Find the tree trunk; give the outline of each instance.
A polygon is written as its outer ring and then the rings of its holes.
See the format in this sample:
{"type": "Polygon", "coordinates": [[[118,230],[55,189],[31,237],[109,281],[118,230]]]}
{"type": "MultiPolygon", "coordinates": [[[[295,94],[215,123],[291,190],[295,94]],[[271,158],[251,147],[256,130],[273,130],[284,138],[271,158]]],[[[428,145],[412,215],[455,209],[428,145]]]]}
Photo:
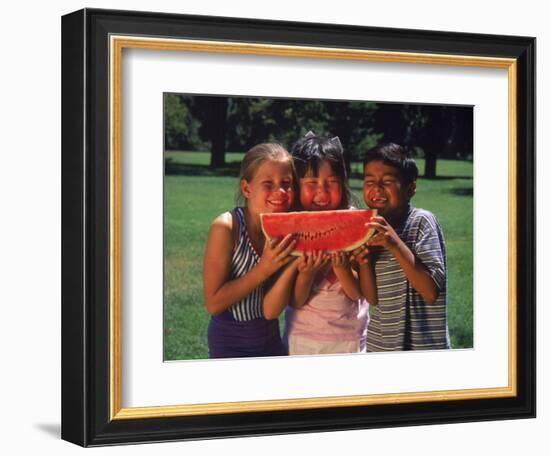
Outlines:
{"type": "Polygon", "coordinates": [[[211,101],[211,127],[211,138],[212,146],[210,168],[218,168],[225,165],[226,140],[227,124],[227,113],[228,101],[227,97],[213,97],[211,101]]]}
{"type": "Polygon", "coordinates": [[[343,146],[343,155],[346,173],[346,174],[349,179],[351,176],[351,164],[353,157],[349,146],[350,142],[349,139],[351,135],[347,130],[343,128],[336,130],[340,132],[338,136],[343,146]]]}
{"type": "Polygon", "coordinates": [[[424,177],[427,178],[432,179],[436,177],[436,172],[437,154],[434,149],[430,148],[425,148],[425,166],[424,177]]]}

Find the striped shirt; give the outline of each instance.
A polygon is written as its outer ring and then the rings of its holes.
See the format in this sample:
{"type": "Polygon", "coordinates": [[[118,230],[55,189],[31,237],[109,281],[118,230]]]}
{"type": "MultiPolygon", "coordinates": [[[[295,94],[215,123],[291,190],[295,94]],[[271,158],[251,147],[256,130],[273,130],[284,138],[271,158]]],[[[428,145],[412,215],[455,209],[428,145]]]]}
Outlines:
{"type": "Polygon", "coordinates": [[[424,265],[435,282],[439,292],[436,302],[428,305],[411,285],[394,256],[386,249],[380,249],[375,260],[375,269],[378,297],[378,304],[374,308],[367,334],[367,351],[374,351],[445,349],[450,348],[450,341],[447,323],[447,270],[444,237],[440,226],[436,218],[430,211],[411,207],[403,224],[393,228],[419,261],[424,265]]]}
{"type": "MultiPolygon", "coordinates": [[[[253,246],[248,235],[243,208],[238,207],[233,210],[239,225],[238,241],[233,253],[231,261],[230,279],[233,280],[243,276],[249,271],[258,263],[260,258],[253,246]]],[[[235,321],[249,321],[263,317],[262,307],[263,297],[263,287],[259,286],[253,290],[250,294],[240,301],[233,305],[228,310],[235,321]]]]}

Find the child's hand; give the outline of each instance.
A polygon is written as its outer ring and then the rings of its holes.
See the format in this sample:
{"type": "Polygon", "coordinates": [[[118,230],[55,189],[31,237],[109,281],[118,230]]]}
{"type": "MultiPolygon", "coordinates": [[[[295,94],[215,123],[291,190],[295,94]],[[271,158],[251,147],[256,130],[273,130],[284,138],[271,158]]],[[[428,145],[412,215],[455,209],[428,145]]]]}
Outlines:
{"type": "Polygon", "coordinates": [[[285,266],[295,258],[290,255],[296,243],[296,239],[293,239],[294,234],[289,234],[281,240],[276,239],[266,240],[262,254],[258,264],[267,278],[269,277],[283,266],[285,266]]]}
{"type": "Polygon", "coordinates": [[[347,252],[336,252],[331,255],[332,265],[332,269],[346,296],[353,301],[358,300],[361,296],[360,285],[355,274],[351,268],[351,265],[349,260],[349,256],[347,252]]]}
{"type": "Polygon", "coordinates": [[[328,259],[327,255],[321,251],[315,251],[311,252],[306,252],[301,256],[299,257],[297,266],[299,273],[304,274],[309,274],[313,275],[320,269],[325,265],[328,259]]]}
{"type": "Polygon", "coordinates": [[[361,267],[366,267],[372,262],[371,253],[369,249],[366,244],[362,244],[362,245],[351,252],[350,261],[354,261],[361,267]]]}
{"type": "Polygon", "coordinates": [[[342,270],[343,269],[348,269],[350,264],[348,256],[346,252],[334,252],[331,254],[331,258],[332,266],[335,271],[338,269],[342,270]]]}
{"type": "Polygon", "coordinates": [[[402,242],[392,226],[381,216],[376,216],[371,219],[371,221],[365,224],[366,227],[375,229],[377,233],[367,242],[367,246],[380,246],[392,251],[402,242]]]}

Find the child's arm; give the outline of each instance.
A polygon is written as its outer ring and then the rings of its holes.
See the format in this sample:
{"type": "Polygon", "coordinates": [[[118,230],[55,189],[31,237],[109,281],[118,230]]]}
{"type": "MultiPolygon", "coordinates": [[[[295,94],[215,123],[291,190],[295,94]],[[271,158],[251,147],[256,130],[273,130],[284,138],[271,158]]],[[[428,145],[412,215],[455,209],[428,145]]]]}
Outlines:
{"type": "Polygon", "coordinates": [[[376,229],[377,234],[367,242],[369,246],[381,246],[389,250],[396,259],[413,287],[422,297],[425,302],[432,305],[436,300],[439,294],[439,289],[436,283],[428,271],[422,263],[418,261],[414,254],[399,237],[391,225],[382,217],[378,216],[373,218],[371,222],[365,225],[376,229]]]}
{"type": "Polygon", "coordinates": [[[203,280],[205,303],[208,312],[213,315],[219,314],[235,303],[243,299],[281,267],[289,263],[292,259],[289,255],[296,242],[287,237],[280,242],[266,242],[262,255],[258,264],[242,277],[229,281],[234,241],[232,230],[233,223],[231,213],[226,213],[219,216],[212,224],[209,232],[204,256],[203,273],[203,280]]]}
{"type": "Polygon", "coordinates": [[[358,280],[352,271],[348,256],[345,252],[339,252],[332,254],[332,267],[334,272],[340,283],[343,290],[347,297],[353,301],[360,299],[362,295],[358,280]]]}
{"type": "Polygon", "coordinates": [[[362,295],[366,298],[369,304],[376,305],[378,304],[378,299],[376,278],[372,256],[365,244],[353,251],[351,259],[356,261],[359,267],[359,282],[362,295]]]}
{"type": "Polygon", "coordinates": [[[297,275],[293,292],[293,298],[290,305],[295,308],[299,308],[303,306],[307,300],[310,294],[316,274],[321,268],[328,261],[328,257],[321,252],[311,252],[307,254],[305,253],[298,259],[297,264],[298,275],[297,275]]]}
{"type": "Polygon", "coordinates": [[[268,320],[276,319],[290,301],[290,295],[294,284],[294,280],[298,271],[297,266],[298,259],[294,258],[281,272],[275,280],[271,287],[266,291],[262,305],[264,318],[268,320]]]}

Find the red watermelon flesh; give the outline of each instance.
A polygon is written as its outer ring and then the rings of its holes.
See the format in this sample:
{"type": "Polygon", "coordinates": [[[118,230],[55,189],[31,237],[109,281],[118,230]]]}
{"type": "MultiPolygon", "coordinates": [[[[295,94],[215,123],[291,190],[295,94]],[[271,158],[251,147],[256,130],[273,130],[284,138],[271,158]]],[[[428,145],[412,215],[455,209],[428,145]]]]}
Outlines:
{"type": "Polygon", "coordinates": [[[318,250],[330,252],[337,251],[351,251],[363,244],[374,234],[374,230],[365,227],[365,223],[369,222],[376,214],[376,210],[361,210],[312,211],[277,213],[267,213],[261,214],[262,229],[267,239],[282,238],[288,234],[293,233],[297,242],[293,255],[301,255],[301,252],[318,250]]]}

